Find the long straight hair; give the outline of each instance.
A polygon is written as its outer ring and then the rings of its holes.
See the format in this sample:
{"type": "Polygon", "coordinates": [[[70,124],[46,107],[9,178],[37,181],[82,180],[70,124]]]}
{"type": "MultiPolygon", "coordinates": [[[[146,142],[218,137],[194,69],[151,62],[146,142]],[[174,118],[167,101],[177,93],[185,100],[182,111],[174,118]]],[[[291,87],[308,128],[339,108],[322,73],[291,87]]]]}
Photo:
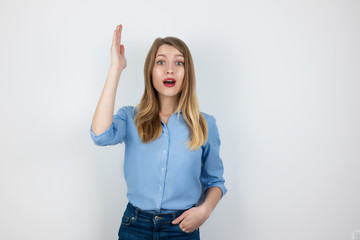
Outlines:
{"type": "Polygon", "coordinates": [[[190,137],[186,140],[192,140],[186,143],[189,149],[196,150],[207,141],[208,133],[208,127],[205,119],[201,113],[199,108],[196,90],[195,73],[193,61],[190,51],[185,43],[178,38],[169,36],[164,38],[156,38],[151,47],[146,58],[144,68],[144,73],[145,89],[140,103],[137,105],[138,111],[134,119],[135,124],[137,127],[139,135],[143,143],[150,142],[157,139],[161,136],[162,130],[161,121],[159,116],[160,106],[157,92],[152,83],[152,72],[155,60],[156,54],[160,46],[164,44],[170,45],[178,49],[184,55],[184,68],[185,72],[176,112],[179,119],[180,109],[184,118],[190,130],[190,137]]]}

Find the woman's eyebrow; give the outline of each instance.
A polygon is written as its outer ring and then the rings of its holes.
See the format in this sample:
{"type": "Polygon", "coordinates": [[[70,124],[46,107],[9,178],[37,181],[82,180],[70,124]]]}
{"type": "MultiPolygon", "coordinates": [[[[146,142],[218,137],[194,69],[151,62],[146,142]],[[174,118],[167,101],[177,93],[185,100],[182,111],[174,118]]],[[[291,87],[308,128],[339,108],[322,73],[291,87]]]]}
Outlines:
{"type": "MultiPolygon", "coordinates": [[[[159,54],[155,57],[164,56],[166,59],[166,55],[162,54],[159,54]]],[[[183,57],[183,55],[181,54],[177,54],[174,56],[178,56],[183,57]]]]}

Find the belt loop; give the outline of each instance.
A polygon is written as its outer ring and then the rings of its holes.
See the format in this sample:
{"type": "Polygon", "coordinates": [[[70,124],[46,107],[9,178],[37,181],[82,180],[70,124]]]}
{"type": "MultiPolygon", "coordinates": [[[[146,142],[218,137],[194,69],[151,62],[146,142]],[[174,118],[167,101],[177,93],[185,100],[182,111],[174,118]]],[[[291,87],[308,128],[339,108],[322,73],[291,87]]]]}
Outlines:
{"type": "Polygon", "coordinates": [[[135,207],[135,221],[137,221],[139,212],[141,210],[139,208],[135,207]]]}
{"type": "Polygon", "coordinates": [[[136,215],[131,218],[136,221],[137,221],[138,217],[138,216],[140,209],[135,206],[134,205],[130,203],[132,206],[134,210],[134,215],[136,215]]]}
{"type": "Polygon", "coordinates": [[[173,222],[176,218],[176,213],[174,212],[175,213],[171,213],[172,219],[173,222]]]}

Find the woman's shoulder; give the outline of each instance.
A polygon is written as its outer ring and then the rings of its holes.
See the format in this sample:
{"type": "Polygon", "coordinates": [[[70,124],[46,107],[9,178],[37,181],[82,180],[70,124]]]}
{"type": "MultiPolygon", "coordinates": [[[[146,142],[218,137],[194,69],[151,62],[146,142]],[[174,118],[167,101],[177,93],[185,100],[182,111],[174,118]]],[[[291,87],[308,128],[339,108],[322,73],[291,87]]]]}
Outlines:
{"type": "Polygon", "coordinates": [[[215,117],[212,115],[208,113],[202,112],[203,111],[200,112],[206,120],[207,122],[215,120],[215,117]]]}
{"type": "Polygon", "coordinates": [[[136,115],[137,109],[135,106],[129,105],[125,105],[121,107],[120,107],[117,113],[118,114],[124,114],[130,117],[134,117],[135,113],[136,115]]]}
{"type": "Polygon", "coordinates": [[[206,121],[208,125],[209,128],[210,126],[210,128],[214,126],[215,124],[216,126],[216,120],[214,116],[208,113],[202,112],[203,111],[199,112],[202,114],[206,121]]]}
{"type": "Polygon", "coordinates": [[[212,139],[217,138],[218,134],[218,129],[215,117],[209,113],[201,112],[201,113],[205,119],[207,123],[208,127],[208,138],[204,144],[204,145],[208,144],[209,140],[209,138],[212,139]]]}

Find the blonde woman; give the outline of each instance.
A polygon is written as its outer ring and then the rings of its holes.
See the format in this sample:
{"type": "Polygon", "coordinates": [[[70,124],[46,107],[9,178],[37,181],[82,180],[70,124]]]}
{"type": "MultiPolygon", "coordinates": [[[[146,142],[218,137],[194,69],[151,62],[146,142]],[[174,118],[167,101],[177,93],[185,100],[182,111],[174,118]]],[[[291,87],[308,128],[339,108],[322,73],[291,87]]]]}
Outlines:
{"type": "Polygon", "coordinates": [[[125,48],[121,43],[122,27],[121,23],[114,31],[111,49],[111,64],[103,91],[95,111],[90,130],[91,137],[95,144],[101,146],[114,145],[125,141],[124,174],[127,186],[127,196],[128,202],[122,218],[118,234],[119,239],[200,239],[199,227],[207,220],[218,203],[228,190],[224,187],[223,164],[219,155],[220,141],[215,118],[207,113],[200,112],[196,92],[194,65],[190,51],[183,41],[175,37],[157,38],[153,43],[145,60],[144,73],[145,87],[143,96],[139,104],[135,106],[123,106],[114,115],[114,106],[117,88],[121,73],[126,68],[125,48]]]}

